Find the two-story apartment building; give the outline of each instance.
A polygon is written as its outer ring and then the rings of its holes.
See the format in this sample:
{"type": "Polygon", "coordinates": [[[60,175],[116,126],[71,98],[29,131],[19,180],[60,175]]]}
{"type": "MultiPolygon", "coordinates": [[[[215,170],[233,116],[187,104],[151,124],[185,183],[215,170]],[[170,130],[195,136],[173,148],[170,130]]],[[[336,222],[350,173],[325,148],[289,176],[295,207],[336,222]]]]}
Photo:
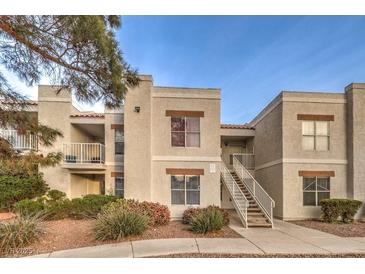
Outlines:
{"type": "MultiPolygon", "coordinates": [[[[158,202],[168,205],[173,217],[180,218],[183,210],[189,207],[214,205],[236,209],[245,226],[271,226],[273,216],[283,219],[319,218],[320,214],[319,201],[325,198],[352,198],[365,201],[365,109],[365,84],[352,84],[346,87],[344,93],[325,92],[282,92],[249,123],[237,125],[220,124],[220,109],[221,97],[219,89],[184,88],[154,86],[152,76],[141,76],[140,85],[127,93],[123,109],[113,110],[106,109],[104,113],[82,112],[73,105],[70,92],[65,89],[55,93],[59,88],[39,85],[37,102],[33,102],[30,111],[37,115],[40,122],[62,131],[64,136],[58,139],[52,148],[37,147],[33,138],[21,136],[10,130],[2,130],[3,136],[10,136],[16,148],[63,151],[63,160],[60,165],[42,170],[49,186],[64,191],[71,198],[93,193],[114,194],[128,198],[158,202]]],[[[364,213],[360,212],[357,217],[363,217],[364,213]]]]}

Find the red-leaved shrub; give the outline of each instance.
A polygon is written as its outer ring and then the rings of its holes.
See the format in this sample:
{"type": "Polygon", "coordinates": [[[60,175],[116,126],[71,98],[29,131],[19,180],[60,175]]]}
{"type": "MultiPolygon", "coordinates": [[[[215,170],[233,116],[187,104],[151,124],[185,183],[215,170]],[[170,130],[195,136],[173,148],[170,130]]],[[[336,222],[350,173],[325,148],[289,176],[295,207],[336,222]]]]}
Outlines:
{"type": "Polygon", "coordinates": [[[195,216],[201,212],[203,210],[200,208],[190,208],[186,209],[183,213],[182,222],[185,224],[189,224],[194,216],[195,216]]]}
{"type": "Polygon", "coordinates": [[[153,225],[165,225],[169,223],[170,219],[170,212],[167,206],[166,205],[162,205],[159,203],[143,201],[140,205],[146,216],[150,217],[150,224],[153,225]]]}

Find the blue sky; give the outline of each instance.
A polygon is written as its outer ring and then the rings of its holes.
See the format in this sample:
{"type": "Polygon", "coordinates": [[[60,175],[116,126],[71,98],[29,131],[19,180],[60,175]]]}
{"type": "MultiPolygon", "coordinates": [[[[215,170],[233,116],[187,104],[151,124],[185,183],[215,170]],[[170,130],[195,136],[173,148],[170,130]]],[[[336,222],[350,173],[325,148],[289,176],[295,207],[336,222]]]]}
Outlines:
{"type": "Polygon", "coordinates": [[[194,87],[217,87],[222,89],[222,123],[244,123],[249,121],[270,101],[282,90],[334,91],[340,93],[349,82],[365,82],[365,17],[286,16],[161,16],[124,16],[122,20],[122,28],[117,35],[126,60],[138,69],[142,74],[153,74],[155,85],[194,87]]]}
{"type": "MultiPolygon", "coordinates": [[[[153,75],[155,85],[194,87],[217,87],[222,89],[222,123],[247,123],[269,102],[282,90],[330,91],[341,92],[349,82],[365,82],[365,16],[357,17],[293,16],[153,16],[122,16],[122,27],[117,34],[125,59],[141,73],[153,75]]],[[[98,111],[103,110],[100,105],[91,107],[98,111]]]]}

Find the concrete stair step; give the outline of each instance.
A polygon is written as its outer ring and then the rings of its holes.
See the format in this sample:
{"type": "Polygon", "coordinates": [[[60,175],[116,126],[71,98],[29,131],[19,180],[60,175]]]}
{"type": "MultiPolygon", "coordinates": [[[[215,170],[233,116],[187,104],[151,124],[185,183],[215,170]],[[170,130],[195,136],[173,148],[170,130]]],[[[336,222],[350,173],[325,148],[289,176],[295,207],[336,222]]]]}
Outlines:
{"type": "Polygon", "coordinates": [[[259,217],[266,218],[264,214],[261,212],[249,212],[247,213],[248,217],[259,217]]]}
{"type": "Polygon", "coordinates": [[[247,212],[261,212],[261,211],[258,207],[254,208],[253,207],[249,207],[247,210],[247,212]]]}
{"type": "Polygon", "coordinates": [[[270,228],[272,227],[271,224],[268,223],[256,224],[249,223],[247,224],[249,228],[270,228]]]}

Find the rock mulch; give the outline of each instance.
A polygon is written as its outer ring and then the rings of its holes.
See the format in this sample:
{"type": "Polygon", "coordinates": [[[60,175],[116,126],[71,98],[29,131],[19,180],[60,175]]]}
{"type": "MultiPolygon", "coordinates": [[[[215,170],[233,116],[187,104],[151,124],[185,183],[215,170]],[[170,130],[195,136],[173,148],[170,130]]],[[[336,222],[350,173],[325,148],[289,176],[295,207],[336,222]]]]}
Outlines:
{"type": "Polygon", "coordinates": [[[0,212],[0,221],[5,220],[9,220],[17,216],[13,213],[9,212],[0,212]]]}
{"type": "MultiPolygon", "coordinates": [[[[19,254],[15,254],[14,256],[25,256],[51,252],[53,251],[77,248],[111,243],[115,243],[117,241],[98,241],[94,239],[93,226],[94,220],[78,220],[65,219],[61,220],[43,222],[44,233],[39,241],[19,251],[19,254]]],[[[179,221],[171,221],[168,225],[156,227],[152,227],[146,230],[143,234],[135,236],[130,236],[123,239],[119,242],[152,239],[175,238],[194,238],[198,237],[217,238],[242,238],[240,235],[228,227],[225,227],[220,231],[203,235],[194,233],[188,230],[188,226],[183,224],[179,221]]]]}
{"type": "Polygon", "coordinates": [[[316,220],[305,220],[301,221],[292,221],[292,223],[309,228],[314,229],[315,229],[342,237],[365,237],[365,223],[363,222],[356,222],[347,224],[343,223],[326,223],[322,221],[316,220]]]}
{"type": "Polygon", "coordinates": [[[181,254],[175,254],[160,256],[149,257],[152,258],[365,258],[365,253],[354,253],[332,254],[232,254],[228,253],[224,254],[208,253],[183,253],[181,254]]]}

